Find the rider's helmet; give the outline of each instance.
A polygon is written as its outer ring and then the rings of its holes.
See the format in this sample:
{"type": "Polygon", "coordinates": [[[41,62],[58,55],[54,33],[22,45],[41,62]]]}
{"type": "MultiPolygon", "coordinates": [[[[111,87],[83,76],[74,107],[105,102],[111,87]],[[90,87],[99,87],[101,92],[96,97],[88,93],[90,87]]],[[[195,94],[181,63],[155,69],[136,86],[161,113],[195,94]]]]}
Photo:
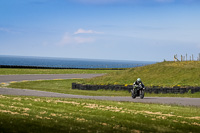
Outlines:
{"type": "Polygon", "coordinates": [[[138,77],[137,82],[141,82],[141,79],[139,78],[138,77]]]}

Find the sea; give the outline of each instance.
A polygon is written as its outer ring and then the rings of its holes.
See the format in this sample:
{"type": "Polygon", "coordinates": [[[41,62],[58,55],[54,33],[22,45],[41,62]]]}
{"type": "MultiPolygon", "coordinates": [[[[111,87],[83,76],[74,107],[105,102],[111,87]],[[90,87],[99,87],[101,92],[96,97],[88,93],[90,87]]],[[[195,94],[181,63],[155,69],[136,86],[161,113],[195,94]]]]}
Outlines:
{"type": "Polygon", "coordinates": [[[0,55],[0,65],[15,66],[23,66],[40,67],[59,68],[81,68],[85,69],[90,68],[129,68],[143,66],[156,63],[157,62],[149,61],[138,61],[120,60],[112,60],[94,59],[88,59],[70,58],[65,58],[49,57],[45,57],[27,56],[18,56],[0,55]]]}

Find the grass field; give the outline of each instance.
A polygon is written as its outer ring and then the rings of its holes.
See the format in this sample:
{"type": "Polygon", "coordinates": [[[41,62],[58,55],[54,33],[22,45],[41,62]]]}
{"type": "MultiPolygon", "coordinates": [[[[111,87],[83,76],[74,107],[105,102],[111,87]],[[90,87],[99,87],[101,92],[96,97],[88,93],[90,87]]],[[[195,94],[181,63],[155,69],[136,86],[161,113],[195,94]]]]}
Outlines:
{"type": "Polygon", "coordinates": [[[8,68],[0,68],[0,75],[8,75],[25,74],[87,74],[104,73],[109,73],[119,71],[121,70],[100,70],[84,69],[24,69],[8,68]]]}
{"type": "Polygon", "coordinates": [[[1,132],[60,132],[121,132],[138,132],[174,132],[178,133],[185,132],[199,132],[200,128],[200,108],[192,107],[171,106],[167,105],[134,103],[124,102],[101,101],[78,99],[47,98],[35,97],[4,96],[0,95],[0,126],[1,132]]]}
{"type": "MultiPolygon", "coordinates": [[[[6,96],[0,95],[0,132],[73,132],[93,132],[125,132],[132,133],[149,132],[199,132],[200,130],[200,107],[186,107],[171,105],[149,104],[126,102],[119,102],[94,100],[59,98],[30,97],[20,96],[6,96]]],[[[165,86],[182,85],[199,86],[199,62],[188,62],[188,64],[181,63],[165,62],[148,66],[117,71],[113,70],[66,70],[33,69],[35,70],[29,69],[0,69],[0,74],[50,74],[85,73],[109,73],[105,76],[88,80],[82,79],[53,80],[33,81],[25,81],[6,84],[1,84],[0,87],[10,87],[17,88],[38,90],[71,94],[81,95],[106,96],[130,96],[130,93],[123,91],[89,91],[71,90],[71,83],[74,82],[94,84],[105,84],[109,83],[114,84],[132,84],[137,77],[141,77],[146,85],[154,85],[165,86]]],[[[191,94],[182,94],[152,95],[147,94],[146,96],[169,96],[192,97],[200,97],[200,93],[191,94]]]]}
{"type": "Polygon", "coordinates": [[[122,85],[127,84],[131,84],[139,77],[140,77],[145,85],[150,87],[151,86],[162,86],[166,87],[179,86],[200,86],[200,60],[199,62],[195,61],[189,61],[187,62],[163,62],[145,66],[141,67],[133,68],[126,70],[122,71],[118,71],[114,73],[107,74],[107,75],[90,79],[84,80],[85,85],[86,84],[120,84],[122,85]]]}

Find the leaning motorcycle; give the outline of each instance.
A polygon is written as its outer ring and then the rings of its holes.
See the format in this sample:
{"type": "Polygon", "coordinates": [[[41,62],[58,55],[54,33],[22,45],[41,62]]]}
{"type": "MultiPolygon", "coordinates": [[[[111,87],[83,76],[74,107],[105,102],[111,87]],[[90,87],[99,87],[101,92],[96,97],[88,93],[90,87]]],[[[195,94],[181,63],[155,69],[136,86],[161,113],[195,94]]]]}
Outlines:
{"type": "Polygon", "coordinates": [[[137,85],[133,85],[133,89],[131,90],[132,96],[133,100],[134,99],[138,96],[140,96],[141,99],[145,98],[144,97],[144,95],[145,91],[144,93],[145,88],[143,88],[141,84],[137,85]]]}

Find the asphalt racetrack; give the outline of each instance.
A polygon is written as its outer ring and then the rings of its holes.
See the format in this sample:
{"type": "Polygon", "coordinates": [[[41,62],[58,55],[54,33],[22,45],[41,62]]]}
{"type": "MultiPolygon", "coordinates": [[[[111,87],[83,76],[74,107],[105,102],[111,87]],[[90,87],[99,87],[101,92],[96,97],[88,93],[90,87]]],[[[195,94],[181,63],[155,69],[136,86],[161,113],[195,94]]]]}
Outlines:
{"type": "MultiPolygon", "coordinates": [[[[132,99],[130,94],[130,97],[122,97],[116,96],[118,97],[106,96],[91,96],[75,95],[58,93],[41,91],[32,90],[24,89],[1,88],[0,88],[0,94],[3,95],[12,95],[29,96],[48,97],[52,97],[71,98],[80,98],[87,99],[106,100],[112,101],[127,102],[131,102],[150,103],[169,104],[172,104],[186,106],[196,106],[200,107],[200,98],[186,98],[166,97],[144,97],[144,99],[136,98],[137,99],[132,99]]],[[[41,80],[60,79],[64,79],[83,78],[90,78],[98,76],[102,76],[104,74],[57,74],[53,75],[53,74],[48,75],[44,74],[46,75],[0,75],[0,83],[5,82],[17,81],[28,80],[41,80]]]]}

